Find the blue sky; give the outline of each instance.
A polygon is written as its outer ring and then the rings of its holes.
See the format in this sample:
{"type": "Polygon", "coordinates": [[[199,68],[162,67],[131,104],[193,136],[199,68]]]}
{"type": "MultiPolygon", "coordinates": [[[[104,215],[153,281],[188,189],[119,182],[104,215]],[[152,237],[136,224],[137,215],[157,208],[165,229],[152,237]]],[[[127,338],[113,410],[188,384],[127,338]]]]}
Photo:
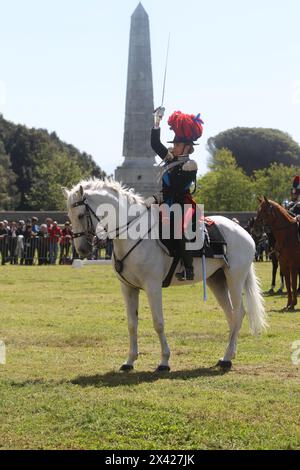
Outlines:
{"type": "MultiPolygon", "coordinates": [[[[165,99],[166,113],[170,114],[175,110],[191,113],[201,112],[205,123],[204,137],[195,154],[202,174],[206,171],[206,140],[222,130],[237,126],[273,127],[288,132],[300,144],[300,4],[299,0],[253,0],[249,2],[238,0],[184,0],[143,0],[143,4],[150,17],[153,75],[155,104],[160,105],[168,33],[172,33],[165,99]]],[[[0,36],[0,110],[7,119],[33,127],[39,127],[54,131],[64,140],[91,154],[106,172],[112,173],[117,165],[122,163],[122,149],[130,18],[138,0],[42,0],[10,0],[0,0],[1,21],[0,36]]],[[[172,135],[164,120],[162,136],[166,139],[172,135]]]]}

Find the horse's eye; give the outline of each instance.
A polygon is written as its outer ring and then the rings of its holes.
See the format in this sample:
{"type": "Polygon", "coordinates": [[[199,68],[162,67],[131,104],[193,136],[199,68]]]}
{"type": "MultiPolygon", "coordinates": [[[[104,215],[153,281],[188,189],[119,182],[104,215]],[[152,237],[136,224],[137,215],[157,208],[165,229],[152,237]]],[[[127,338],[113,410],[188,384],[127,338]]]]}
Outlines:
{"type": "Polygon", "coordinates": [[[80,214],[78,217],[79,220],[82,220],[84,218],[84,214],[80,214]]]}

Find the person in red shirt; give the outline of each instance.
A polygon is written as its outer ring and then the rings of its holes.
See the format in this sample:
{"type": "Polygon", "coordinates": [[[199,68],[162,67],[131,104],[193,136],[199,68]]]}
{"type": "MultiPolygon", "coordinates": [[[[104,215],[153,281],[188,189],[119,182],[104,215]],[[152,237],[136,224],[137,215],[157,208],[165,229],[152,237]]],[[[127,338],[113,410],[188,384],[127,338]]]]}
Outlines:
{"type": "Polygon", "coordinates": [[[60,257],[59,264],[63,264],[63,263],[69,256],[69,254],[72,243],[73,234],[71,226],[69,221],[66,221],[64,227],[61,232],[60,247],[60,257]]]}
{"type": "Polygon", "coordinates": [[[50,264],[56,264],[58,249],[59,240],[61,236],[61,231],[56,221],[54,221],[52,225],[48,229],[49,236],[50,240],[50,264]]]}

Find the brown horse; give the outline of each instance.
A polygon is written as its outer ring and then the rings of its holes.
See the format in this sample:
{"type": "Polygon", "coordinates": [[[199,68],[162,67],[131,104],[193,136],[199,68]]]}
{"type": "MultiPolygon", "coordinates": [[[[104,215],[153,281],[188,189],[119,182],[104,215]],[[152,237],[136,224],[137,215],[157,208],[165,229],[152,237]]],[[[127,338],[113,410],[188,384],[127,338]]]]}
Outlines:
{"type": "Polygon", "coordinates": [[[297,303],[297,277],[300,267],[300,245],[298,233],[298,224],[295,218],[290,215],[284,208],[277,203],[265,198],[259,198],[260,206],[257,213],[257,223],[263,222],[270,226],[276,241],[275,248],[279,262],[281,271],[285,278],[288,297],[287,307],[283,310],[290,311],[294,311],[297,303]]]}

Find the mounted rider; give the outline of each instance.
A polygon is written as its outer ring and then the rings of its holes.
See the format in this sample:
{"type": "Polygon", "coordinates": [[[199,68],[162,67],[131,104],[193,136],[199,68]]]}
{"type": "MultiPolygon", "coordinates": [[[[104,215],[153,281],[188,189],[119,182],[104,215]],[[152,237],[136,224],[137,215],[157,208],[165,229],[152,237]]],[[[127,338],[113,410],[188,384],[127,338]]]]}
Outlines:
{"type": "Polygon", "coordinates": [[[300,203],[299,199],[300,193],[300,176],[296,175],[293,179],[292,187],[291,192],[291,200],[287,205],[286,209],[293,215],[296,216],[300,216],[300,203]]]}
{"type": "MultiPolygon", "coordinates": [[[[194,142],[201,137],[203,132],[203,122],[200,118],[200,113],[196,116],[186,114],[176,111],[169,117],[168,122],[170,129],[174,131],[175,135],[173,141],[169,142],[173,144],[172,148],[167,148],[160,142],[160,123],[164,113],[164,108],[159,107],[154,114],[154,126],[151,132],[151,146],[158,156],[165,162],[162,180],[162,190],[146,200],[146,205],[167,203],[170,207],[173,204],[179,204],[182,208],[184,215],[184,205],[188,205],[193,207],[193,212],[195,212],[196,203],[193,199],[190,190],[191,186],[196,183],[197,169],[197,162],[189,158],[194,151],[194,145],[199,145],[194,142]]],[[[176,275],[178,280],[194,280],[193,262],[193,258],[190,251],[186,250],[186,239],[184,233],[181,240],[178,240],[180,253],[184,266],[184,270],[176,275]]]]}

